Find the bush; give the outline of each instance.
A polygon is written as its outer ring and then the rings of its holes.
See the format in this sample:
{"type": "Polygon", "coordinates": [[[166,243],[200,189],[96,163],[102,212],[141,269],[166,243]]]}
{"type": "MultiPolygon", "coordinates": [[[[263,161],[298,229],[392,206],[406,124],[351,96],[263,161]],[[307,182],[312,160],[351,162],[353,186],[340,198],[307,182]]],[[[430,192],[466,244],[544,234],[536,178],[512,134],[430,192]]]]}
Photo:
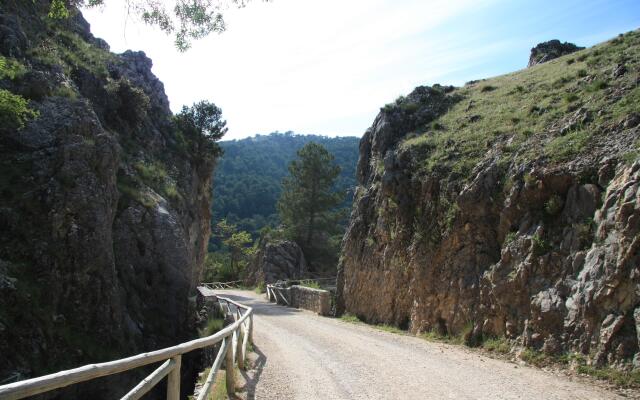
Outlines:
{"type": "Polygon", "coordinates": [[[579,99],[579,96],[574,93],[569,93],[564,96],[564,100],[566,103],[570,103],[574,102],[579,99]]]}
{"type": "Polygon", "coordinates": [[[30,119],[36,118],[39,114],[38,112],[33,110],[28,107],[28,101],[21,96],[12,93],[4,89],[0,89],[0,130],[5,131],[9,131],[18,130],[24,128],[26,122],[30,119]]]}
{"type": "Polygon", "coordinates": [[[543,238],[537,234],[535,234],[532,238],[532,251],[535,257],[536,256],[541,256],[547,253],[551,250],[551,245],[543,238]]]}
{"type": "Polygon", "coordinates": [[[116,120],[120,118],[124,120],[130,124],[135,126],[139,125],[147,114],[150,106],[150,100],[143,90],[135,86],[127,79],[124,78],[117,81],[110,82],[105,88],[112,101],[109,114],[112,120],[116,120]]]}
{"type": "Polygon", "coordinates": [[[503,354],[508,354],[511,350],[511,346],[507,339],[502,337],[501,338],[495,337],[491,337],[484,340],[481,346],[488,351],[503,354]]]}
{"type": "Polygon", "coordinates": [[[27,71],[25,67],[20,63],[18,61],[0,56],[0,79],[7,79],[12,80],[20,77],[24,75],[27,71]]]}
{"type": "Polygon", "coordinates": [[[504,243],[506,245],[507,245],[513,242],[514,242],[517,237],[517,232],[510,232],[505,236],[504,243]]]}
{"type": "Polygon", "coordinates": [[[606,89],[608,86],[607,82],[606,82],[602,80],[596,80],[590,84],[586,89],[587,91],[592,92],[598,91],[601,90],[606,89]]]}
{"type": "Polygon", "coordinates": [[[557,215],[562,209],[563,205],[563,201],[561,197],[557,195],[553,194],[545,204],[545,210],[548,215],[553,216],[557,215]]]}

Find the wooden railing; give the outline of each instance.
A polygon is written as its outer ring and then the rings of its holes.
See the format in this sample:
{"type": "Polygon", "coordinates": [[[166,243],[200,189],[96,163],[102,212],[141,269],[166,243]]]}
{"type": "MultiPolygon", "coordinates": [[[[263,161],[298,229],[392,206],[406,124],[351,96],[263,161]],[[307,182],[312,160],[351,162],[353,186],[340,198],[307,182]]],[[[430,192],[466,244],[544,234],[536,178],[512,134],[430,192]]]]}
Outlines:
{"type": "Polygon", "coordinates": [[[211,391],[217,372],[225,360],[227,393],[231,394],[235,392],[234,367],[234,359],[240,369],[244,369],[244,363],[248,341],[252,342],[253,322],[253,311],[251,307],[246,306],[224,297],[217,297],[219,305],[225,314],[233,316],[235,322],[213,335],[183,343],[178,345],[109,362],[89,365],[44,376],[0,386],[0,399],[6,400],[20,399],[97,378],[115,374],[158,362],[163,362],[158,368],[127,393],[122,399],[131,400],[140,398],[149,391],[165,377],[167,377],[167,400],[179,400],[180,392],[180,380],[181,356],[192,351],[212,346],[221,342],[220,348],[205,382],[198,395],[197,400],[205,400],[211,391]]]}
{"type": "Polygon", "coordinates": [[[213,290],[219,290],[230,289],[239,288],[243,282],[242,280],[238,280],[236,281],[224,282],[220,282],[202,283],[201,285],[213,290]]]}

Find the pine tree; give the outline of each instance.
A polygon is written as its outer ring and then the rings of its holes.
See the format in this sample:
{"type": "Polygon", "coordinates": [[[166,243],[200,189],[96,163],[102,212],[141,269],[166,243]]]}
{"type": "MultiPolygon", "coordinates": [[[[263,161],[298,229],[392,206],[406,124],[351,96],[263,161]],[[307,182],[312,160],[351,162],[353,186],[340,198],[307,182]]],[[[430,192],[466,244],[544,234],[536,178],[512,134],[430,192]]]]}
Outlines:
{"type": "Polygon", "coordinates": [[[297,152],[298,159],[292,161],[289,167],[290,175],[283,180],[283,189],[278,204],[278,210],[287,234],[300,245],[311,263],[316,262],[322,264],[330,260],[335,259],[337,255],[332,247],[330,238],[341,231],[339,222],[344,216],[344,211],[337,209],[345,199],[345,193],[336,192],[334,188],[336,180],[340,172],[340,167],[334,163],[334,157],[323,146],[316,143],[309,143],[297,152]]]}

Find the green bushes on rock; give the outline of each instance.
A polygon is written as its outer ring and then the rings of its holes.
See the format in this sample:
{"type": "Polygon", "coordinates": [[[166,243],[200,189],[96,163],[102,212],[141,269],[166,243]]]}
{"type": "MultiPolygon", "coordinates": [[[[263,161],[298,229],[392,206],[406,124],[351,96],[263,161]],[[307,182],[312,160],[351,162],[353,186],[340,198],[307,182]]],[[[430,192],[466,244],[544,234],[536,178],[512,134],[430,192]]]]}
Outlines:
{"type": "Polygon", "coordinates": [[[29,108],[28,105],[28,101],[21,96],[12,93],[4,89],[0,89],[0,130],[5,131],[9,131],[22,129],[27,121],[38,116],[38,112],[29,108]]]}

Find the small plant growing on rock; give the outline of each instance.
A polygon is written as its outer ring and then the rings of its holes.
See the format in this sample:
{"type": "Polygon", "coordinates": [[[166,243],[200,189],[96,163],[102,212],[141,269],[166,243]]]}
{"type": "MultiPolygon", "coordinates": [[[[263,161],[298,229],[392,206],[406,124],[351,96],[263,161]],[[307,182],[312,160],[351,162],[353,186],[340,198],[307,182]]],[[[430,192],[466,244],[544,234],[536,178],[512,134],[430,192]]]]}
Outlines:
{"type": "Polygon", "coordinates": [[[538,234],[535,234],[532,238],[532,251],[533,255],[538,257],[543,255],[547,253],[551,250],[551,245],[542,237],[538,234]]]}
{"type": "Polygon", "coordinates": [[[507,245],[515,241],[517,237],[517,232],[510,232],[505,236],[504,243],[506,245],[507,245]]]}
{"type": "Polygon", "coordinates": [[[0,130],[5,131],[9,131],[22,129],[28,120],[35,118],[40,114],[37,111],[33,110],[28,107],[28,101],[21,96],[12,93],[4,89],[0,89],[0,130]]]}
{"type": "Polygon", "coordinates": [[[553,216],[557,215],[562,209],[564,204],[563,199],[559,196],[555,194],[553,194],[545,204],[545,211],[548,215],[553,216]]]}
{"type": "Polygon", "coordinates": [[[150,104],[150,100],[143,90],[135,86],[127,79],[120,79],[120,80],[109,83],[105,88],[110,97],[112,104],[110,104],[110,114],[113,119],[120,117],[131,125],[139,125],[147,114],[150,104]]]}

